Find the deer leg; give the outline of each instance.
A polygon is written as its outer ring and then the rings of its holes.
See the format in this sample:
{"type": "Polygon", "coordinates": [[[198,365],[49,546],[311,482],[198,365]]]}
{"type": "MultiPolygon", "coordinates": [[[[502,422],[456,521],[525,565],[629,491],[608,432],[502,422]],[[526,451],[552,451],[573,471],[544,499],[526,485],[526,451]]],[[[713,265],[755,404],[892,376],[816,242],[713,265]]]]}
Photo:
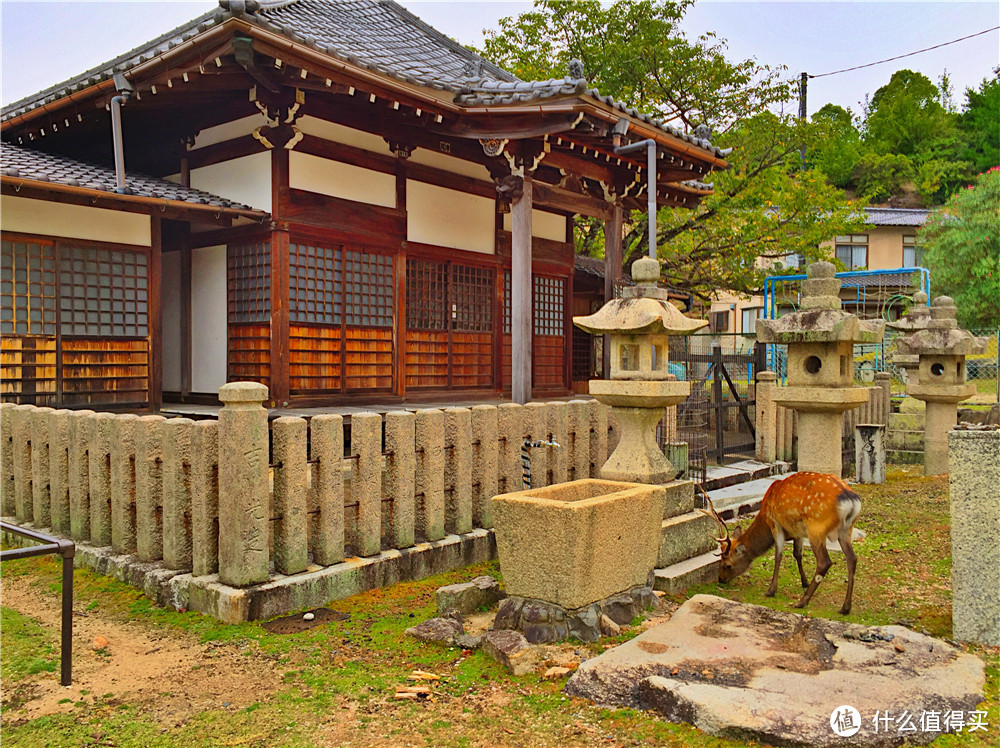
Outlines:
{"type": "Polygon", "coordinates": [[[779,573],[785,539],[781,527],[776,524],[773,532],[775,544],[775,556],[773,576],[769,587],[765,594],[766,597],[773,597],[776,593],[779,573]]]}
{"type": "Polygon", "coordinates": [[[849,614],[852,606],[852,600],[857,558],[851,542],[852,528],[848,527],[842,529],[838,534],[838,540],[845,557],[848,571],[848,577],[847,590],[844,602],[839,612],[842,616],[849,614]]]}
{"type": "Polygon", "coordinates": [[[802,588],[806,588],[809,584],[804,571],[802,558],[803,556],[803,538],[795,538],[793,541],[793,555],[797,563],[802,588]]]}
{"type": "Polygon", "coordinates": [[[825,545],[825,535],[815,538],[810,535],[810,543],[815,556],[817,560],[817,569],[813,579],[800,600],[795,604],[794,608],[803,608],[808,604],[816,589],[831,567],[832,563],[825,545]]]}

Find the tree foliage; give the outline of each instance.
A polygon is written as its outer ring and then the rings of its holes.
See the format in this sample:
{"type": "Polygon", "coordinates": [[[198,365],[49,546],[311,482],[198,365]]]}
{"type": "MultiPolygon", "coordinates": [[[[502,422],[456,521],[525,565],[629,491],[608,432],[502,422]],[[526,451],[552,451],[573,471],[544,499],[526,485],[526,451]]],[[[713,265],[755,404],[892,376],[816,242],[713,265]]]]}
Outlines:
{"type": "MultiPolygon", "coordinates": [[[[706,124],[714,131],[714,144],[734,148],[728,159],[732,168],[713,175],[715,192],[693,210],[660,209],[658,220],[658,251],[666,282],[706,297],[720,287],[749,292],[759,288],[767,271],[758,260],[797,253],[816,258],[820,240],[858,228],[856,213],[840,191],[828,184],[819,173],[801,171],[800,148],[817,146],[838,123],[798,121],[792,114],[797,89],[784,68],[772,68],[752,60],[730,61],[724,41],[709,33],[690,40],[678,26],[693,0],[622,0],[606,5],[594,0],[536,0],[533,11],[501,20],[498,29],[487,34],[483,55],[525,79],[565,78],[570,59],[581,59],[590,83],[604,93],[684,129],[706,124]]],[[[644,252],[645,217],[638,212],[630,217],[625,246],[626,265],[644,252]]],[[[601,227],[598,222],[585,220],[578,225],[577,248],[596,254],[603,251],[601,227]]]]}
{"type": "Polygon", "coordinates": [[[967,142],[962,158],[971,161],[976,171],[984,171],[990,167],[1000,165],[1000,68],[997,68],[992,79],[984,79],[978,89],[966,89],[966,110],[959,116],[959,126],[967,142]]]}
{"type": "Polygon", "coordinates": [[[924,260],[930,270],[937,291],[954,297],[959,308],[959,322],[968,327],[1000,327],[1000,167],[995,167],[976,178],[973,184],[956,192],[943,207],[935,211],[919,232],[919,240],[925,248],[924,260]]]}

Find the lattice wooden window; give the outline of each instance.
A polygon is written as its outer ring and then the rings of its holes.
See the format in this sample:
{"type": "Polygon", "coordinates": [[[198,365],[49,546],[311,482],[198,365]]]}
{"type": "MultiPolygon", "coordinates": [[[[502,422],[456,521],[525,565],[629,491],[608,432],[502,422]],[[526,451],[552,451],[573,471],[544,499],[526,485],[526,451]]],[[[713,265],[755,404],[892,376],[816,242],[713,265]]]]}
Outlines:
{"type": "Polygon", "coordinates": [[[507,335],[511,334],[511,271],[504,271],[503,278],[502,301],[503,299],[503,334],[507,335]]]}
{"type": "Polygon", "coordinates": [[[237,324],[270,323],[271,269],[270,245],[267,240],[243,244],[228,245],[228,290],[229,324],[237,324]]]}
{"type": "Polygon", "coordinates": [[[533,276],[533,309],[534,335],[561,336],[565,334],[565,304],[564,297],[565,281],[560,278],[554,278],[542,276],[533,276]]]}
{"type": "Polygon", "coordinates": [[[148,259],[144,252],[100,249],[91,247],[61,246],[59,252],[60,297],[59,306],[61,333],[67,335],[102,337],[146,337],[148,333],[148,259]]]}
{"type": "Polygon", "coordinates": [[[458,265],[451,265],[449,297],[452,326],[454,330],[477,332],[486,332],[493,330],[493,301],[495,289],[495,276],[492,268],[458,265]]]}
{"type": "Polygon", "coordinates": [[[54,246],[48,242],[3,240],[0,249],[0,334],[31,334],[54,335],[56,331],[56,262],[54,246]]]}
{"type": "Polygon", "coordinates": [[[406,283],[407,295],[406,317],[408,329],[421,330],[447,330],[447,263],[438,263],[420,259],[408,258],[406,283]]]}
{"type": "Polygon", "coordinates": [[[290,245],[289,272],[289,297],[290,319],[292,323],[340,326],[342,317],[342,252],[341,248],[321,247],[294,243],[290,245]]]}
{"type": "Polygon", "coordinates": [[[344,310],[345,318],[347,326],[378,327],[393,327],[393,258],[390,256],[345,250],[343,260],[345,287],[344,310]]]}

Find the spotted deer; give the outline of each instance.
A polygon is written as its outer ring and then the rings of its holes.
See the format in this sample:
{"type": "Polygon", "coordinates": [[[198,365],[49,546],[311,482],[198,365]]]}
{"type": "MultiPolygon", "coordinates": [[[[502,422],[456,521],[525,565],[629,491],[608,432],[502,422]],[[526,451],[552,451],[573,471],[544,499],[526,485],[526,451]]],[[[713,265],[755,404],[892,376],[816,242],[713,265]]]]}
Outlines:
{"type": "Polygon", "coordinates": [[[702,513],[714,518],[724,534],[716,539],[720,544],[721,565],[719,580],[727,582],[745,572],[756,558],[764,553],[773,545],[775,549],[774,573],[766,597],[775,596],[784,545],[791,538],[804,593],[794,607],[802,608],[807,605],[832,564],[826,545],[828,539],[838,541],[846,559],[848,571],[847,593],[839,613],[846,616],[851,610],[854,581],[857,558],[852,545],[852,529],[861,509],[860,497],[840,479],[832,475],[810,472],[799,472],[772,484],[764,495],[759,512],[747,530],[741,533],[738,527],[731,537],[728,528],[705,494],[709,510],[702,513]],[[816,573],[811,581],[807,580],[802,564],[802,545],[804,539],[808,539],[817,561],[816,573]]]}

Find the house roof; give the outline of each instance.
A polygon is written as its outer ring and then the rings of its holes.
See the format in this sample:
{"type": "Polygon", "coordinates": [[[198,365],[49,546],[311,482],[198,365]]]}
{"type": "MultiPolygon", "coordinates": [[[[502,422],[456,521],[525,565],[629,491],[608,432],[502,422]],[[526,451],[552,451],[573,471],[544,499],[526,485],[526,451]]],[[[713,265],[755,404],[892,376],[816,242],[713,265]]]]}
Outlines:
{"type": "Polygon", "coordinates": [[[877,226],[921,226],[926,222],[929,211],[925,209],[893,208],[883,207],[869,207],[865,209],[867,223],[877,226]]]}
{"type": "MultiPolygon", "coordinates": [[[[43,184],[101,192],[117,196],[115,170],[111,168],[4,143],[0,149],[0,177],[3,181],[22,180],[43,184]]],[[[139,174],[129,173],[126,178],[127,194],[123,198],[130,196],[186,204],[195,207],[217,208],[229,213],[236,213],[250,217],[263,217],[268,214],[243,204],[203,191],[187,187],[159,178],[139,174]]]]}
{"type": "Polygon", "coordinates": [[[722,159],[728,153],[713,146],[708,140],[692,136],[599,93],[582,78],[571,78],[525,82],[440,33],[391,0],[342,0],[335,2],[316,0],[220,0],[220,7],[77,76],[4,107],[0,115],[0,121],[6,121],[100,83],[166,53],[198,35],[237,17],[347,63],[392,79],[454,94],[456,103],[463,106],[517,104],[569,96],[582,97],[610,107],[722,159]]]}

